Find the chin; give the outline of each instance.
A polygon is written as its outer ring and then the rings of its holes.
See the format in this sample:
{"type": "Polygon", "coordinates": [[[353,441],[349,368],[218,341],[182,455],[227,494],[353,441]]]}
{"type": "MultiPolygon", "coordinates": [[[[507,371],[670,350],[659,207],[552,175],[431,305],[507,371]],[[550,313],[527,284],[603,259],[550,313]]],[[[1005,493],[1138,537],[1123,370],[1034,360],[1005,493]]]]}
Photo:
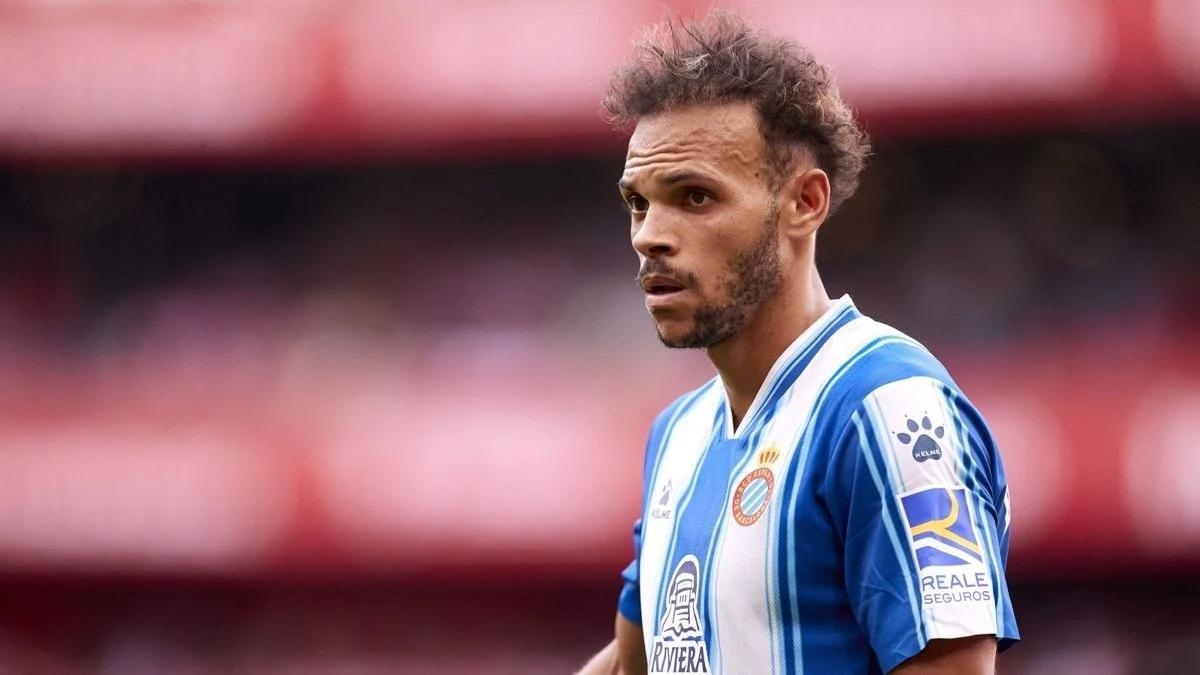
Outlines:
{"type": "Polygon", "coordinates": [[[675,319],[656,320],[655,325],[658,337],[664,345],[674,348],[685,348],[690,341],[693,331],[692,322],[675,319]]]}
{"type": "Polygon", "coordinates": [[[684,323],[680,322],[671,323],[659,322],[656,325],[658,337],[664,346],[674,349],[699,349],[706,348],[712,344],[707,336],[698,334],[691,322],[684,323]]]}

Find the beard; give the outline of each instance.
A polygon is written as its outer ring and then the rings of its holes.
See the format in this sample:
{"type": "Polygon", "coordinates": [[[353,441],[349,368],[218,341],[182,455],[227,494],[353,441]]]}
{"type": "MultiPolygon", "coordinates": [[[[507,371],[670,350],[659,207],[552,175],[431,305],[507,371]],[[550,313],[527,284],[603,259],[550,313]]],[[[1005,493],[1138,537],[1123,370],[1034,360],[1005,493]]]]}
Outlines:
{"type": "Polygon", "coordinates": [[[782,266],[779,255],[777,230],[778,205],[773,203],[759,239],[745,251],[740,252],[732,259],[729,272],[720,281],[719,288],[729,300],[725,304],[703,303],[694,311],[692,328],[688,333],[674,337],[664,336],[661,330],[657,330],[660,341],[667,347],[685,349],[706,348],[737,336],[750,321],[759,307],[776,295],[782,282],[782,266]]]}

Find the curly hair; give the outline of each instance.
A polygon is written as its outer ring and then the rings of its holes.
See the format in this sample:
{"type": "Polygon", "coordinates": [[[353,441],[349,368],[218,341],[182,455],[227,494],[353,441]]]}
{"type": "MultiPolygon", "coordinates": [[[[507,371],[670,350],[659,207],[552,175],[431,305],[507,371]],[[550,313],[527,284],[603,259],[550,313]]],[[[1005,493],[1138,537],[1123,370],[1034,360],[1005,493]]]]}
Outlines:
{"type": "Polygon", "coordinates": [[[716,10],[705,19],[681,24],[672,19],[650,27],[635,42],[635,56],[613,73],[603,105],[610,123],[622,128],[643,117],[686,107],[744,102],[752,103],[757,111],[773,187],[777,187],[796,165],[799,151],[807,152],[817,166],[828,174],[831,186],[830,214],[856,191],[870,148],[869,140],[839,93],[827,69],[803,47],[793,41],[760,33],[735,14],[716,10]]]}

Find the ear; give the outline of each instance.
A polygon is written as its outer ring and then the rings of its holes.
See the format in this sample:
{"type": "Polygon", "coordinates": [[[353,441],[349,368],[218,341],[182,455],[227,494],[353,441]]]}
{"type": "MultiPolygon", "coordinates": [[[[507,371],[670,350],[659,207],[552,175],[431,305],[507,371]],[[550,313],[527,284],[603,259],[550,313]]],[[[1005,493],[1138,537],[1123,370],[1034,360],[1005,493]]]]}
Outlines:
{"type": "Polygon", "coordinates": [[[798,239],[808,237],[816,233],[827,217],[829,209],[830,183],[827,174],[819,168],[802,165],[802,167],[791,175],[781,187],[780,202],[780,223],[784,235],[798,239]]]}

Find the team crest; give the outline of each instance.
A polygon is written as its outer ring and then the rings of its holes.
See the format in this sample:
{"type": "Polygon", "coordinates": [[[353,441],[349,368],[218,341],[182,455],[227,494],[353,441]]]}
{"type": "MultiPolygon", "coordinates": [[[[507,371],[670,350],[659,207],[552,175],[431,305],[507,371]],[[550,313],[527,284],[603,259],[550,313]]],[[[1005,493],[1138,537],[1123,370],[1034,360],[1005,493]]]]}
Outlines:
{"type": "Polygon", "coordinates": [[[687,555],[678,564],[667,587],[659,633],[654,639],[653,651],[649,664],[651,673],[679,674],[688,673],[709,673],[707,649],[703,637],[703,630],[697,608],[698,593],[701,579],[698,559],[693,555],[687,555]]]}
{"type": "Polygon", "coordinates": [[[773,445],[759,453],[757,467],[743,478],[736,488],[733,496],[732,511],[735,521],[742,526],[751,526],[766,512],[770,498],[773,492],[775,479],[770,466],[781,455],[773,445]]]}

